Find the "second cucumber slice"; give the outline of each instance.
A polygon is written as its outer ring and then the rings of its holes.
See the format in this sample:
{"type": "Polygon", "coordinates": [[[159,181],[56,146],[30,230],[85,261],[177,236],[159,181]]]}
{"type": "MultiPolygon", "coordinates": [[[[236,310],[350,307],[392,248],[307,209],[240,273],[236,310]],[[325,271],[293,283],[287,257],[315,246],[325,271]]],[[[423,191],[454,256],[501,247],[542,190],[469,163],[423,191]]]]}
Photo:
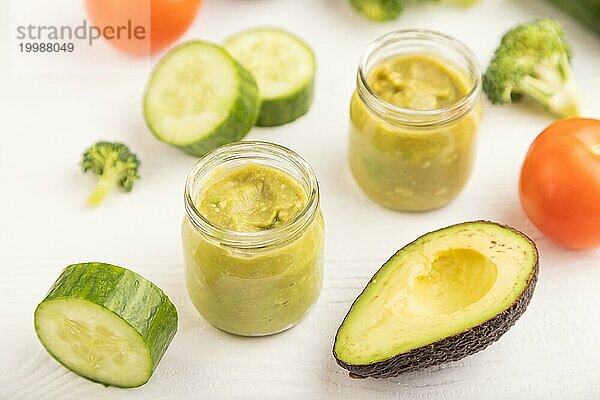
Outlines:
{"type": "Polygon", "coordinates": [[[284,124],[294,120],[303,115],[309,110],[313,97],[314,78],[316,66],[315,58],[312,50],[303,40],[288,32],[274,28],[255,28],[237,34],[226,40],[225,47],[240,63],[252,73],[257,81],[262,103],[257,125],[262,126],[275,126],[284,124]]]}
{"type": "Polygon", "coordinates": [[[192,41],[181,45],[172,50],[163,57],[155,68],[146,89],[144,100],[144,112],[146,121],[150,129],[158,139],[181,149],[195,156],[201,156],[218,146],[243,139],[255,123],[260,109],[257,87],[254,77],[220,46],[200,41],[192,41]]]}

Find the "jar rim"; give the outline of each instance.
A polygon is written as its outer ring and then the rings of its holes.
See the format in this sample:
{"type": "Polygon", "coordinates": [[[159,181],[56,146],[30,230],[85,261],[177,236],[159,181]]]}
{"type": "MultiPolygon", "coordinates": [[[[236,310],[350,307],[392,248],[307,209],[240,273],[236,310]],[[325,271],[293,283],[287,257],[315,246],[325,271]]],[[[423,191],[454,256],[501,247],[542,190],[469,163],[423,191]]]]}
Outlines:
{"type": "Polygon", "coordinates": [[[363,102],[372,110],[380,114],[385,114],[398,122],[418,127],[451,123],[461,117],[474,108],[481,94],[482,88],[482,74],[479,62],[473,51],[461,41],[449,35],[437,31],[425,29],[404,29],[390,32],[372,41],[363,54],[360,61],[357,76],[357,92],[363,102]],[[399,106],[388,102],[375,93],[367,81],[367,72],[369,61],[378,52],[390,46],[399,46],[410,43],[416,41],[434,43],[442,46],[464,60],[469,70],[469,76],[472,83],[469,92],[458,101],[443,107],[426,110],[415,110],[399,106]]]}
{"type": "MultiPolygon", "coordinates": [[[[206,154],[196,163],[187,176],[184,193],[184,199],[186,214],[191,223],[209,239],[218,244],[238,249],[258,249],[278,245],[296,238],[313,221],[319,209],[320,197],[319,185],[314,170],[299,154],[283,146],[268,142],[260,141],[243,141],[224,145],[213,150],[206,154]],[[307,196],[306,204],[296,217],[287,223],[274,228],[255,232],[241,232],[220,227],[209,220],[200,212],[196,205],[196,187],[208,178],[219,168],[226,164],[240,161],[262,163],[269,162],[284,164],[289,169],[294,169],[298,176],[291,176],[296,180],[301,179],[301,185],[307,196]]],[[[286,169],[280,168],[284,172],[290,173],[286,169]]]]}

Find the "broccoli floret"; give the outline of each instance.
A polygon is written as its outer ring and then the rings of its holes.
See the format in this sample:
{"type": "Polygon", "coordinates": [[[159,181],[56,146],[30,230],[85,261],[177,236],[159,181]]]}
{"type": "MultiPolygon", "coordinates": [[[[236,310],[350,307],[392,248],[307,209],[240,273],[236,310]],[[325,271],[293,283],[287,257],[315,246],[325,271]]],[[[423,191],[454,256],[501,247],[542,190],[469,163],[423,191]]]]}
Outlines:
{"type": "Polygon", "coordinates": [[[100,141],[87,149],[83,154],[82,167],[84,172],[91,171],[100,177],[94,190],[87,200],[88,204],[95,206],[99,205],[110,191],[119,186],[127,192],[131,191],[134,185],[139,179],[138,170],[140,162],[135,154],[131,152],[127,146],[121,143],[113,142],[100,141]]]}
{"type": "Polygon", "coordinates": [[[464,7],[469,7],[473,5],[479,1],[480,0],[447,0],[444,2],[454,5],[464,7]]]}
{"type": "Polygon", "coordinates": [[[570,65],[571,51],[565,37],[565,31],[558,21],[547,19],[540,19],[517,27],[505,34],[490,63],[484,77],[483,88],[489,99],[494,104],[509,104],[526,96],[538,103],[554,114],[560,117],[579,116],[579,102],[570,65]]]}
{"type": "Polygon", "coordinates": [[[380,22],[394,20],[402,13],[404,0],[350,0],[351,5],[358,11],[369,19],[380,22]]]}
{"type": "Polygon", "coordinates": [[[372,20],[379,22],[391,21],[397,19],[406,6],[417,5],[423,3],[432,3],[436,2],[461,6],[469,6],[479,1],[480,0],[350,0],[351,5],[363,15],[372,20]]]}

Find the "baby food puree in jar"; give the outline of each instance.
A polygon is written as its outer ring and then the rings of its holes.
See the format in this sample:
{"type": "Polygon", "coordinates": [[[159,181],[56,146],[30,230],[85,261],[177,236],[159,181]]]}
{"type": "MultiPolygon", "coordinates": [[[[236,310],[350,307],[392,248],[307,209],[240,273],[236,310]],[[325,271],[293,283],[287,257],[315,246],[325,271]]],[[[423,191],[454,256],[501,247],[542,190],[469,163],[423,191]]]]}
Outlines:
{"type": "Polygon", "coordinates": [[[319,190],[315,175],[310,166],[295,153],[281,146],[259,142],[244,142],[222,147],[204,157],[190,173],[186,187],[186,216],[183,223],[182,233],[188,293],[194,305],[207,321],[218,328],[231,333],[247,336],[258,336],[276,333],[291,327],[302,319],[317,299],[322,285],[323,264],[324,225],[319,205],[319,190]]]}
{"type": "Polygon", "coordinates": [[[370,198],[389,208],[406,211],[426,211],[444,206],[459,194],[469,178],[472,168],[476,136],[482,115],[481,98],[481,74],[476,58],[468,48],[456,40],[436,32],[421,30],[393,32],[373,42],[363,58],[358,73],[357,88],[351,100],[350,115],[351,121],[349,155],[351,169],[357,183],[370,198]]]}

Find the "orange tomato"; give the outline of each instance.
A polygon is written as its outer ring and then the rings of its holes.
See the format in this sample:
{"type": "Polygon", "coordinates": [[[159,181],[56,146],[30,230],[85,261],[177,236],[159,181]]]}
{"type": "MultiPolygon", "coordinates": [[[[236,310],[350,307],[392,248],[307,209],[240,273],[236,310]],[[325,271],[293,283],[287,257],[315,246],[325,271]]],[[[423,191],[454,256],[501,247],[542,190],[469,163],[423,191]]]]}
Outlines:
{"type": "Polygon", "coordinates": [[[143,55],[154,54],[164,49],[184,34],[193,21],[203,0],[85,0],[91,24],[101,29],[105,38],[112,44],[121,50],[134,55],[143,55]]]}
{"type": "Polygon", "coordinates": [[[573,249],[586,249],[600,246],[600,119],[569,118],[555,122],[545,129],[533,142],[523,163],[520,180],[520,197],[524,210],[533,223],[546,235],[563,246],[573,249]]]}

